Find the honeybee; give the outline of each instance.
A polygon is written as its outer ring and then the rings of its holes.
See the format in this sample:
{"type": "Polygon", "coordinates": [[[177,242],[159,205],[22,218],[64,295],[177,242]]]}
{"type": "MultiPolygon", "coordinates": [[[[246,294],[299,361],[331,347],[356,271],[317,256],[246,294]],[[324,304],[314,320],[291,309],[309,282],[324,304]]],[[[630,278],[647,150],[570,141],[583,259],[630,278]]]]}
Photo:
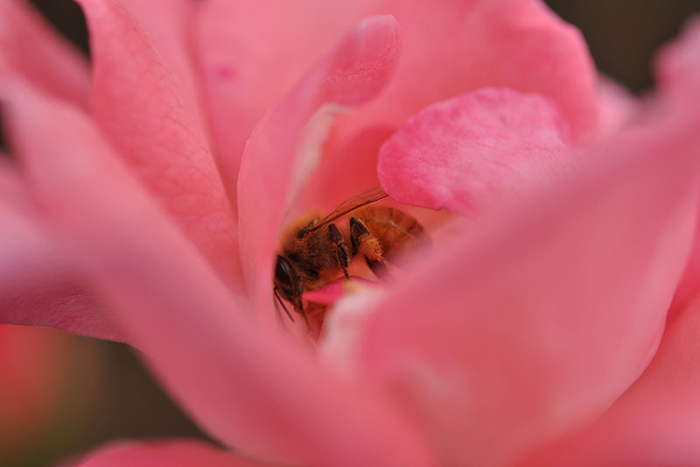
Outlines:
{"type": "Polygon", "coordinates": [[[282,300],[289,302],[297,313],[302,315],[310,332],[311,327],[302,299],[303,292],[317,290],[343,276],[349,280],[348,268],[354,257],[361,255],[374,274],[380,278],[387,277],[386,262],[405,250],[410,249],[427,238],[422,225],[411,215],[389,206],[373,204],[388,196],[381,188],[376,188],[344,201],[323,218],[317,211],[300,218],[284,230],[277,258],[274,279],[274,297],[283,308],[290,319],[295,321],[282,300]],[[347,223],[341,224],[345,215],[348,219],[347,223]]]}

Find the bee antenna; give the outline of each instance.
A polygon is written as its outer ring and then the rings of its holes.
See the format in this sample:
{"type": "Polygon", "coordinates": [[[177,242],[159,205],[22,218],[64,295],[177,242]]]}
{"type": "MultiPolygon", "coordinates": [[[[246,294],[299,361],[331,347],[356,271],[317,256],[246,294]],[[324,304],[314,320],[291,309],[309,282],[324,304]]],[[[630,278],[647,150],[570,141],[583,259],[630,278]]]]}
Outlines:
{"type": "Polygon", "coordinates": [[[281,313],[279,309],[280,304],[281,306],[287,315],[292,322],[296,322],[292,316],[282,300],[278,293],[277,288],[274,289],[275,304],[275,308],[277,312],[281,319],[281,313]]]}

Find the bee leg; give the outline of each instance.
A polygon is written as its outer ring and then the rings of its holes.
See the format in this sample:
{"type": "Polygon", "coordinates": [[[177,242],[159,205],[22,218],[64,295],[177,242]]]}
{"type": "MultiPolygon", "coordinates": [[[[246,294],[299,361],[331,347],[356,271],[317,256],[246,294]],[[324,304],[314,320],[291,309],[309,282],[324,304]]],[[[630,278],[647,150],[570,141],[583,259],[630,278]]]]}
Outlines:
{"type": "Polygon", "coordinates": [[[386,276],[386,268],[384,264],[383,250],[377,237],[371,233],[360,219],[353,217],[350,220],[350,226],[353,255],[360,253],[364,256],[367,263],[376,276],[381,277],[386,276]]]}
{"type": "Polygon", "coordinates": [[[308,331],[311,332],[312,328],[305,312],[301,298],[304,290],[302,281],[300,279],[297,283],[298,291],[298,298],[294,301],[293,305],[295,310],[300,314],[301,314],[304,319],[307,326],[308,331]]]}
{"type": "Polygon", "coordinates": [[[281,306],[284,310],[286,314],[292,322],[296,322],[295,321],[293,317],[285,305],[280,296],[276,288],[274,289],[274,293],[275,303],[274,301],[276,311],[281,322],[283,323],[282,316],[279,307],[281,306]]]}
{"type": "Polygon", "coordinates": [[[378,261],[370,260],[369,258],[365,258],[368,265],[374,274],[379,278],[389,281],[391,278],[391,274],[390,274],[384,261],[378,261]]]}
{"type": "Polygon", "coordinates": [[[310,333],[312,330],[312,328],[309,321],[307,316],[304,310],[303,305],[300,304],[298,305],[295,304],[295,310],[299,313],[301,314],[304,319],[307,326],[307,329],[310,333]]]}
{"type": "Polygon", "coordinates": [[[345,278],[350,279],[347,270],[349,264],[350,256],[344,242],[344,240],[339,230],[335,224],[331,223],[328,227],[329,234],[332,242],[336,245],[336,251],[337,257],[339,264],[343,271],[345,278]]]}

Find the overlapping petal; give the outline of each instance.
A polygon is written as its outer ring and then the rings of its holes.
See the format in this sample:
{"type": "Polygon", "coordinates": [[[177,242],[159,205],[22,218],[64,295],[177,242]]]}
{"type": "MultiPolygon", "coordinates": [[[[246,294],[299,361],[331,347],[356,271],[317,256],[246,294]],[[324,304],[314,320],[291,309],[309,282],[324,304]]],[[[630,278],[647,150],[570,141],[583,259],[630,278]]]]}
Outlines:
{"type": "MultiPolygon", "coordinates": [[[[0,270],[0,322],[27,325],[52,327],[76,334],[123,342],[124,336],[115,326],[105,308],[98,300],[86,279],[67,252],[61,250],[41,221],[41,210],[21,175],[18,166],[3,158],[0,162],[0,270]]],[[[7,105],[8,116],[19,101],[12,101],[16,97],[7,85],[8,81],[3,81],[4,86],[0,86],[0,97],[7,105]]],[[[60,122],[54,122],[54,126],[60,127],[60,122]]]]}
{"type": "MultiPolygon", "coordinates": [[[[89,27],[93,60],[93,84],[92,107],[94,118],[126,161],[163,204],[224,279],[233,287],[240,286],[240,277],[235,220],[207,140],[207,130],[200,112],[198,92],[181,41],[174,44],[161,39],[175,33],[166,27],[153,31],[155,38],[148,34],[150,24],[143,27],[120,3],[113,1],[82,0],[81,4],[85,12],[89,27]]],[[[184,15],[187,3],[175,2],[170,8],[164,7],[172,16],[184,15]]]]}
{"type": "Polygon", "coordinates": [[[571,173],[577,164],[572,151],[568,145],[568,124],[549,100],[538,94],[525,95],[511,89],[484,88],[428,107],[413,117],[390,137],[380,150],[378,168],[379,181],[386,192],[399,202],[438,210],[444,208],[453,213],[468,217],[479,217],[505,201],[526,194],[551,179],[571,173]]]}
{"type": "Polygon", "coordinates": [[[671,318],[657,352],[649,366],[644,373],[620,399],[596,422],[530,454],[517,466],[553,466],[557,465],[578,466],[637,466],[700,465],[700,404],[697,399],[700,383],[700,301],[697,297],[688,307],[671,318]]]}
{"type": "Polygon", "coordinates": [[[123,341],[124,337],[114,325],[104,306],[100,304],[83,275],[65,252],[61,252],[48,233],[29,219],[7,206],[0,204],[0,218],[3,228],[0,232],[0,322],[28,325],[52,327],[76,334],[118,341],[123,341]]]}
{"type": "Polygon", "coordinates": [[[525,459],[517,463],[517,467],[553,467],[557,466],[578,467],[641,467],[695,466],[700,464],[700,408],[697,402],[697,392],[690,394],[674,394],[674,398],[661,397],[644,401],[640,404],[628,405],[621,409],[612,411],[591,427],[572,434],[534,453],[529,454],[525,459]]]}
{"type": "Polygon", "coordinates": [[[1,0],[0,5],[0,75],[7,73],[17,73],[54,96],[72,102],[86,110],[89,106],[90,79],[87,60],[76,50],[61,38],[40,17],[26,2],[11,0],[1,0]]]}
{"type": "Polygon", "coordinates": [[[598,415],[641,374],[657,347],[670,301],[687,259],[696,222],[700,171],[698,126],[700,115],[688,104],[661,121],[655,118],[624,131],[604,144],[592,147],[582,156],[590,161],[575,177],[562,178],[541,193],[507,210],[502,220],[482,223],[436,253],[382,304],[367,325],[361,350],[361,367],[368,376],[396,389],[397,397],[408,399],[419,419],[430,428],[434,443],[442,448],[444,462],[455,464],[499,464],[531,442],[540,441],[572,424],[598,415]]]}
{"type": "Polygon", "coordinates": [[[621,399],[621,404],[642,404],[646,401],[659,398],[674,399],[677,395],[690,394],[696,394],[700,388],[700,349],[697,344],[700,340],[700,301],[697,297],[686,309],[671,318],[657,353],[644,373],[621,399]]]}
{"type": "Polygon", "coordinates": [[[276,104],[317,61],[330,52],[343,35],[363,16],[355,12],[361,2],[277,2],[249,0],[233,2],[215,0],[200,3],[200,15],[196,29],[196,46],[206,106],[210,116],[223,176],[234,195],[244,147],[254,128],[269,108],[276,104]]]}
{"type": "Polygon", "coordinates": [[[368,388],[360,389],[338,382],[282,334],[260,332],[241,310],[248,305],[239,297],[233,296],[202,257],[132,177],[87,118],[70,107],[46,99],[18,83],[12,92],[22,104],[13,114],[14,133],[20,142],[20,152],[30,170],[31,180],[51,225],[98,285],[130,343],[143,352],[148,363],[182,405],[212,434],[239,450],[260,458],[288,463],[319,465],[427,465],[426,448],[417,433],[388,400],[368,388]],[[44,139],[32,139],[35,130],[42,127],[44,139]],[[48,146],[53,148],[51,158],[44,157],[48,146]],[[60,128],[51,125],[57,121],[64,122],[60,128]]]}
{"type": "Polygon", "coordinates": [[[369,0],[354,2],[328,2],[315,0],[287,3],[260,1],[228,2],[215,0],[202,4],[201,22],[198,29],[200,64],[215,137],[228,178],[237,172],[243,147],[253,127],[266,110],[277,101],[319,57],[323,56],[349,27],[364,16],[389,13],[395,16],[401,28],[404,45],[395,79],[375,102],[364,110],[342,119],[327,148],[328,158],[313,188],[315,199],[321,199],[326,208],[372,184],[377,149],[392,129],[427,105],[485,86],[509,87],[525,92],[538,92],[547,96],[558,105],[571,125],[575,141],[587,140],[598,130],[598,108],[596,72],[580,33],[556,17],[539,0],[517,1],[510,0],[462,2],[449,0],[412,2],[369,0]],[[366,141],[365,132],[370,132],[374,141],[366,141]],[[354,183],[359,173],[363,183],[354,183]]]}
{"type": "Polygon", "coordinates": [[[290,207],[319,160],[326,136],[338,112],[346,111],[375,97],[391,76],[399,49],[398,27],[394,18],[388,15],[369,18],[358,24],[340,43],[330,55],[316,65],[261,121],[247,144],[238,184],[239,222],[241,250],[246,252],[243,265],[250,296],[255,297],[257,308],[263,317],[273,317],[271,285],[274,252],[284,216],[290,214],[290,207]]]}
{"type": "MultiPolygon", "coordinates": [[[[680,38],[662,49],[657,61],[656,74],[658,75],[660,92],[669,100],[676,102],[678,106],[692,107],[687,103],[697,101],[700,97],[700,61],[698,61],[698,51],[700,51],[700,21],[696,18],[690,22],[680,38]]],[[[700,291],[700,227],[696,233],[695,245],[683,278],[678,288],[671,313],[683,310],[700,291]]],[[[692,108],[687,111],[692,113],[692,108]]]]}

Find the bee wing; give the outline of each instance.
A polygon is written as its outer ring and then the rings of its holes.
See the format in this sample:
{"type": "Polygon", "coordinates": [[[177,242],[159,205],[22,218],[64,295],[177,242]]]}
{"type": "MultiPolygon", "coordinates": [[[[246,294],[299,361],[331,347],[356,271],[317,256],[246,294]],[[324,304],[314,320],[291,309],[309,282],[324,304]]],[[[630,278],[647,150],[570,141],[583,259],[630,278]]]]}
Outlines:
{"type": "Polygon", "coordinates": [[[325,217],[318,222],[314,224],[307,229],[304,229],[305,232],[312,232],[321,228],[331,222],[341,217],[358,208],[378,201],[388,196],[381,187],[376,187],[350,198],[340,204],[335,208],[325,217]]]}

